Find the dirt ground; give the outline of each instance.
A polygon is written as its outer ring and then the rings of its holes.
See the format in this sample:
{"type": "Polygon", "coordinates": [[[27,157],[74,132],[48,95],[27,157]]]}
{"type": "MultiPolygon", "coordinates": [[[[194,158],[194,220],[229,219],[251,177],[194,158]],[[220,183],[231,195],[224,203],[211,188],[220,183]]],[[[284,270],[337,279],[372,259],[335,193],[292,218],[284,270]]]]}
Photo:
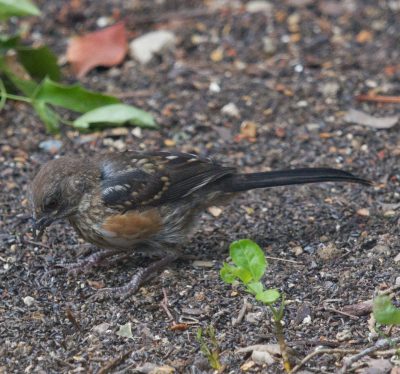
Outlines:
{"type": "MultiPolygon", "coordinates": [[[[121,14],[132,38],[156,29],[172,30],[177,38],[177,47],[143,66],[128,57],[121,65],[110,69],[95,69],[82,80],[87,87],[122,96],[124,101],[150,111],[156,118],[161,130],[110,129],[97,133],[83,135],[64,127],[58,154],[78,153],[84,155],[128,149],[174,149],[199,153],[246,171],[313,166],[326,166],[344,169],[377,182],[375,187],[331,183],[253,191],[240,195],[216,217],[216,211],[205,211],[185,249],[198,260],[181,260],[126,300],[87,301],[98,287],[123,285],[146,260],[141,258],[76,277],[48,274],[58,262],[73,262],[91,248],[84,244],[66,223],[52,225],[40,244],[33,241],[27,196],[29,183],[40,164],[55,156],[39,147],[42,141],[55,138],[45,132],[44,127],[29,106],[9,101],[0,116],[0,373],[107,373],[150,372],[151,364],[161,367],[152,372],[211,372],[195,338],[198,326],[214,325],[225,372],[283,373],[279,357],[270,365],[255,362],[250,353],[236,353],[237,348],[276,342],[269,312],[238,287],[223,284],[218,271],[228,256],[229,243],[235,239],[252,238],[272,257],[265,284],[279,289],[286,294],[285,335],[295,365],[316,347],[345,349],[349,352],[317,354],[301,368],[309,372],[334,373],[342,366],[342,358],[373,345],[377,338],[368,311],[361,313],[355,308],[359,302],[371,300],[376,292],[400,285],[399,268],[400,146],[399,126],[381,130],[345,122],[345,114],[351,107],[381,118],[398,114],[398,104],[360,103],[354,98],[360,94],[400,95],[399,1],[350,0],[345,2],[293,0],[271,1],[268,13],[246,11],[246,1],[160,1],[86,0],[76,1],[37,1],[44,14],[38,19],[24,19],[25,26],[32,28],[27,40],[45,41],[61,56],[71,36],[97,29],[98,18],[121,14]],[[243,137],[243,121],[254,123],[258,134],[252,138],[243,137]],[[133,338],[117,336],[119,326],[131,322],[133,338]],[[249,305],[241,322],[233,325],[247,297],[249,305]],[[160,306],[165,294],[172,319],[160,306]],[[238,113],[227,113],[222,108],[232,102],[238,113]],[[170,327],[183,322],[179,330],[170,327]]],[[[75,80],[68,66],[62,67],[69,83],[75,80]]],[[[396,366],[389,353],[380,355],[389,366],[396,366]]],[[[365,368],[371,364],[367,357],[355,366],[365,368]]]]}

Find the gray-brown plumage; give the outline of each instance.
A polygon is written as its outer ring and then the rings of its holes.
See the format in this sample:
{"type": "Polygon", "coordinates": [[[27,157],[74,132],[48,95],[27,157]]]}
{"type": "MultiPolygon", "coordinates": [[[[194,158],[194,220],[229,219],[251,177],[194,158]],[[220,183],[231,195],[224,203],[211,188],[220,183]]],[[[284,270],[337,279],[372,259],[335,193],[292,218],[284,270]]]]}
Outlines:
{"type": "Polygon", "coordinates": [[[125,152],[91,159],[70,157],[61,157],[45,164],[33,180],[32,187],[32,201],[36,228],[41,234],[46,227],[56,220],[67,219],[83,239],[104,249],[73,265],[67,265],[69,269],[78,270],[92,266],[108,259],[116,259],[140,253],[159,256],[161,260],[138,272],[127,286],[119,287],[119,294],[123,292],[135,292],[143,281],[150,277],[155,270],[166,265],[178,257],[183,243],[199,212],[209,206],[230,198],[239,192],[251,189],[297,184],[324,182],[351,182],[369,185],[370,182],[344,171],[329,168],[301,169],[245,174],[237,173],[235,168],[223,166],[211,160],[190,154],[162,152],[125,152]]]}

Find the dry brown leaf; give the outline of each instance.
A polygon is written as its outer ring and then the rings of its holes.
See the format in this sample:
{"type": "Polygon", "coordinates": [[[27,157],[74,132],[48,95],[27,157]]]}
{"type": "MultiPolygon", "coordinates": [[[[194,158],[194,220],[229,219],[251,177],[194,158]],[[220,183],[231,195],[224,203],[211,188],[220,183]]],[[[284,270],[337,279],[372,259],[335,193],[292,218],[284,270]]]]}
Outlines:
{"type": "Polygon", "coordinates": [[[357,316],[361,316],[366,315],[372,312],[372,308],[373,304],[372,300],[368,300],[362,302],[350,305],[344,306],[342,309],[343,312],[353,315],[357,316]]]}
{"type": "Polygon", "coordinates": [[[104,66],[108,67],[116,65],[122,62],[127,52],[127,35],[124,23],[120,22],[112,26],[78,37],[72,38],[69,44],[67,52],[67,60],[71,63],[74,73],[80,78],[96,66],[104,66]]]}

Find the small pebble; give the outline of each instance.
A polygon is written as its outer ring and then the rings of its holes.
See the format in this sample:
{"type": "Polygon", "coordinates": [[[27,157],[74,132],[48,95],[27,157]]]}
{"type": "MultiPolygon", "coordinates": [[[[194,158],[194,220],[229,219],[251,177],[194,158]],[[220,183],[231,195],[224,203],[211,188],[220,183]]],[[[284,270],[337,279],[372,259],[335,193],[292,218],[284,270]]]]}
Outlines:
{"type": "Polygon", "coordinates": [[[274,364],[275,361],[270,353],[263,351],[255,351],[257,350],[253,351],[251,358],[254,362],[260,365],[270,365],[274,364]]]}
{"type": "Polygon", "coordinates": [[[108,330],[111,325],[109,323],[105,322],[102,323],[93,327],[92,330],[93,331],[99,334],[103,334],[108,330]]]}
{"type": "Polygon", "coordinates": [[[331,260],[338,257],[340,254],[341,256],[341,251],[338,249],[334,243],[329,243],[325,244],[321,244],[318,249],[317,254],[319,258],[326,261],[331,260]]]}
{"type": "Polygon", "coordinates": [[[168,147],[173,147],[177,144],[176,143],[174,140],[170,139],[165,139],[164,141],[164,145],[168,147]]]}
{"type": "Polygon", "coordinates": [[[210,83],[209,87],[209,91],[214,93],[218,93],[222,90],[221,89],[218,83],[214,81],[210,83]]]}
{"type": "Polygon", "coordinates": [[[229,103],[222,107],[221,112],[222,113],[228,115],[232,117],[238,118],[240,117],[240,113],[238,108],[237,107],[234,103],[229,103]]]}
{"type": "Polygon", "coordinates": [[[350,340],[352,337],[351,331],[349,330],[345,330],[338,332],[336,335],[336,339],[341,342],[343,341],[350,340]]]}
{"type": "Polygon", "coordinates": [[[219,217],[222,213],[224,211],[220,208],[216,206],[212,206],[208,208],[208,212],[215,217],[219,217]]]}
{"type": "Polygon", "coordinates": [[[58,152],[62,146],[62,142],[58,140],[52,139],[51,139],[44,141],[40,142],[39,147],[40,148],[45,151],[49,153],[54,154],[58,152]]]}
{"type": "Polygon", "coordinates": [[[263,48],[265,53],[269,55],[273,55],[276,52],[277,48],[276,43],[273,38],[269,37],[265,37],[262,39],[263,43],[263,48]]]}
{"type": "Polygon", "coordinates": [[[304,254],[304,251],[302,247],[301,246],[297,246],[291,249],[291,251],[296,255],[294,256],[298,256],[302,254],[303,252],[304,254]]]}
{"type": "Polygon", "coordinates": [[[34,298],[30,296],[25,296],[27,297],[23,298],[23,301],[25,305],[30,306],[34,304],[35,303],[35,299],[34,298]]]}
{"type": "Polygon", "coordinates": [[[389,246],[381,244],[378,244],[371,249],[368,255],[373,256],[377,255],[380,256],[390,256],[391,252],[389,246]]]}
{"type": "Polygon", "coordinates": [[[357,210],[357,214],[360,216],[366,217],[370,216],[370,213],[369,209],[365,208],[360,208],[362,209],[357,210]]]}
{"type": "Polygon", "coordinates": [[[165,30],[156,30],[143,35],[135,39],[131,42],[129,46],[130,52],[131,57],[137,60],[142,64],[146,64],[151,61],[154,55],[159,54],[166,50],[173,48],[176,42],[176,37],[172,32],[165,30]]]}
{"type": "Polygon", "coordinates": [[[384,212],[384,217],[392,217],[396,215],[396,212],[393,210],[388,210],[384,212]]]}
{"type": "Polygon", "coordinates": [[[264,313],[262,312],[251,312],[253,313],[248,313],[245,318],[246,322],[253,323],[259,323],[259,320],[260,322],[264,315],[264,313]]]}
{"type": "Polygon", "coordinates": [[[247,12],[252,13],[257,13],[262,12],[267,14],[271,14],[273,7],[271,3],[267,1],[259,0],[254,0],[247,3],[245,8],[247,12]]]}
{"type": "Polygon", "coordinates": [[[256,363],[255,362],[250,360],[250,361],[245,362],[240,368],[241,370],[246,372],[247,371],[251,369],[256,363]]]}

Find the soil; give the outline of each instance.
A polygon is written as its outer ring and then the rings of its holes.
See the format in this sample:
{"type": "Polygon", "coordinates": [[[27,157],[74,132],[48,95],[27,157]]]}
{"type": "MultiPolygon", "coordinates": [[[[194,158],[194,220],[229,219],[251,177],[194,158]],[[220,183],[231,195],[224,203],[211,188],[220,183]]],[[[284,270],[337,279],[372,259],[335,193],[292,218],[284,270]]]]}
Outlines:
{"type": "MultiPolygon", "coordinates": [[[[287,298],[284,332],[294,365],[317,347],[361,350],[373,345],[377,337],[369,311],[360,314],[355,308],[359,302],[371,300],[375,293],[399,285],[399,230],[400,140],[399,125],[382,130],[345,122],[344,115],[351,107],[378,117],[398,115],[398,104],[360,103],[354,98],[360,94],[400,95],[398,2],[394,1],[271,1],[271,12],[247,13],[245,1],[145,1],[37,1],[44,15],[20,21],[28,30],[27,41],[44,41],[61,56],[71,36],[95,30],[100,17],[124,18],[131,38],[156,29],[170,29],[178,38],[176,47],[143,66],[128,57],[119,67],[93,70],[81,81],[86,87],[122,96],[123,100],[153,113],[160,127],[158,131],[118,128],[85,135],[66,127],[59,136],[49,135],[29,105],[8,101],[0,117],[0,373],[90,373],[150,371],[150,363],[158,366],[157,372],[212,372],[196,341],[197,327],[214,326],[224,372],[284,372],[278,357],[272,365],[253,362],[250,353],[238,354],[236,349],[252,345],[276,343],[271,314],[238,286],[224,285],[218,271],[228,256],[230,241],[250,237],[262,247],[270,258],[264,285],[279,288],[287,298]],[[59,262],[73,262],[93,248],[85,244],[65,222],[52,225],[40,243],[33,240],[28,195],[29,183],[41,164],[59,154],[89,155],[101,152],[117,152],[127,149],[192,151],[235,166],[243,172],[311,166],[328,166],[347,170],[376,182],[374,187],[331,183],[251,191],[238,196],[215,217],[217,210],[204,212],[184,250],[197,259],[179,261],[140,289],[137,294],[122,300],[88,301],[98,288],[117,286],[130,280],[136,268],[150,262],[145,258],[135,258],[115,266],[76,276],[51,272],[59,262]],[[51,153],[39,147],[42,141],[57,138],[62,142],[62,148],[51,153]],[[243,132],[244,120],[256,125],[257,135],[250,138],[243,132]],[[132,338],[118,336],[119,327],[131,322],[132,338]],[[237,105],[238,116],[227,115],[221,108],[230,103],[237,105]],[[241,322],[233,324],[246,300],[250,304],[241,322]],[[166,295],[170,316],[160,304],[166,295]],[[270,49],[264,49],[265,36],[270,49]]],[[[349,354],[328,353],[314,356],[303,368],[311,372],[335,373],[349,354]]],[[[63,66],[66,83],[75,81],[69,66],[63,66]]]]}

